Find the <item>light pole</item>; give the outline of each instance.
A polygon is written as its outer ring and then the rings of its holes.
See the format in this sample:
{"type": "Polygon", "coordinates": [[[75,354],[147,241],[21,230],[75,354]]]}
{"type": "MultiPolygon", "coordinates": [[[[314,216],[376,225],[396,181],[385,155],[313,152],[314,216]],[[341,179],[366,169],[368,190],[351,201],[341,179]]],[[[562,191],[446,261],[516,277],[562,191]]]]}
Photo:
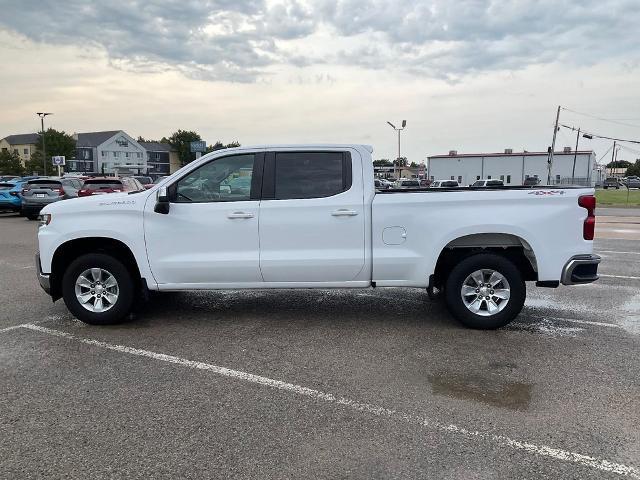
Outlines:
{"type": "Polygon", "coordinates": [[[43,152],[43,167],[44,171],[43,173],[46,177],[46,156],[45,137],[44,122],[44,118],[49,115],[50,115],[54,114],[50,112],[37,112],[37,115],[40,117],[41,121],[42,144],[43,152]]]}
{"type": "MultiPolygon", "coordinates": [[[[401,156],[401,131],[405,129],[407,121],[405,120],[402,121],[402,127],[398,129],[395,125],[388,121],[387,123],[395,130],[397,131],[398,135],[398,152],[397,163],[399,164],[401,156]]],[[[396,164],[394,161],[394,176],[397,180],[396,168],[396,164]]]]}

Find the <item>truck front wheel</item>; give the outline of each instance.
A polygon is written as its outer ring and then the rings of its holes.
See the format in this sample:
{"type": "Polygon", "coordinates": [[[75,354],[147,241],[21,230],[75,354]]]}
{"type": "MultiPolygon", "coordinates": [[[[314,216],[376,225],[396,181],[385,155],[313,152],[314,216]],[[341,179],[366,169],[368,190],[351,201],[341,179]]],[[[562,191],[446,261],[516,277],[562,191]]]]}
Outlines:
{"type": "Polygon", "coordinates": [[[517,267],[507,258],[493,254],[477,254],[464,259],[453,268],[446,281],[445,292],[446,305],[453,316],[467,327],[479,329],[495,329],[504,326],[513,320],[520,312],[524,304],[526,293],[526,286],[521,274],[517,267]]]}
{"type": "Polygon", "coordinates": [[[64,273],[62,281],[62,291],[65,304],[74,316],[85,323],[97,325],[106,325],[119,323],[125,320],[131,309],[134,297],[134,284],[130,273],[124,264],[117,259],[109,255],[100,253],[82,255],[72,262],[64,273]]]}

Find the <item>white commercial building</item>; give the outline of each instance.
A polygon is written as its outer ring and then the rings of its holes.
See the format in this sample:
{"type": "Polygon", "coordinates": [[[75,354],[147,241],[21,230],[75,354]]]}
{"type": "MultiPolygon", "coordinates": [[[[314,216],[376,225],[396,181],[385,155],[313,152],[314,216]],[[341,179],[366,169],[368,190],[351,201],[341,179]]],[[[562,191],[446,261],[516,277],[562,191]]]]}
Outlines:
{"type": "MultiPolygon", "coordinates": [[[[433,180],[440,180],[445,179],[456,180],[462,185],[468,185],[479,179],[501,179],[505,185],[523,185],[526,178],[531,177],[539,178],[541,184],[547,184],[549,154],[545,152],[515,152],[508,149],[503,153],[488,153],[460,154],[456,151],[450,151],[448,155],[437,155],[428,157],[427,176],[433,180]]],[[[598,174],[595,155],[593,151],[573,151],[566,147],[563,151],[555,152],[551,172],[551,184],[565,184],[594,185],[598,179],[598,174]]]]}
{"type": "Polygon", "coordinates": [[[81,133],[73,134],[76,141],[76,159],[69,162],[67,171],[82,172],[90,172],[104,174],[112,174],[116,173],[127,174],[143,174],[148,171],[147,160],[147,150],[133,138],[122,130],[108,131],[81,133]]]}

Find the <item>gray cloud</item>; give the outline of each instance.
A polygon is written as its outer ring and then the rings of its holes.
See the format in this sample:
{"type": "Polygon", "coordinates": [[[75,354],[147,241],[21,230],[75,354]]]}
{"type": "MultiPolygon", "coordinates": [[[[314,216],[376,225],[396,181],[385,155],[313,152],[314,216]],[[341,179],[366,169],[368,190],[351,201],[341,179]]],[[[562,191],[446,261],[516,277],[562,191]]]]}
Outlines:
{"type": "Polygon", "coordinates": [[[57,44],[92,45],[104,48],[113,64],[125,68],[149,72],[171,67],[193,78],[242,82],[257,80],[272,65],[290,65],[298,67],[328,63],[356,65],[368,69],[390,69],[452,80],[466,75],[502,69],[519,69],[529,65],[563,61],[572,64],[592,64],[616,57],[628,64],[637,64],[640,54],[640,35],[634,34],[640,19],[640,3],[636,0],[532,0],[527,2],[507,0],[442,0],[420,1],[392,0],[316,0],[310,3],[290,0],[267,4],[264,0],[112,0],[108,2],[84,0],[0,0],[0,27],[17,32],[35,41],[57,44]],[[315,34],[321,28],[333,34],[343,47],[334,52],[315,54],[296,47],[296,42],[315,34]]]}

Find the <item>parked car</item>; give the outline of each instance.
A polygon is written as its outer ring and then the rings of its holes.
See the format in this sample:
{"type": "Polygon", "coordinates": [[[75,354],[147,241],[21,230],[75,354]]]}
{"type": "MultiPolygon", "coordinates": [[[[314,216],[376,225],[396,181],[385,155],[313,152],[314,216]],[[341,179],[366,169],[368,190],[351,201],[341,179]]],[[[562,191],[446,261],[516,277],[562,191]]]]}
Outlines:
{"type": "Polygon", "coordinates": [[[125,192],[129,192],[145,190],[144,186],[137,180],[131,177],[97,177],[86,180],[83,184],[78,194],[79,197],[125,192]]]}
{"type": "Polygon", "coordinates": [[[154,183],[151,177],[147,176],[141,176],[138,175],[130,177],[135,179],[146,189],[148,189],[152,187],[154,183]]]}
{"type": "Polygon", "coordinates": [[[73,178],[47,177],[42,177],[25,182],[21,191],[21,214],[31,220],[35,220],[44,206],[64,199],[75,198],[78,196],[78,191],[82,184],[80,180],[73,178]]]}
{"type": "Polygon", "coordinates": [[[21,208],[21,199],[20,194],[22,187],[25,182],[21,181],[0,182],[0,210],[8,210],[16,212],[20,212],[21,208]]]}
{"type": "Polygon", "coordinates": [[[619,189],[621,185],[621,183],[619,179],[614,177],[609,177],[604,180],[603,184],[603,188],[605,189],[612,188],[619,189]]]}
{"type": "Polygon", "coordinates": [[[471,328],[492,329],[506,325],[520,313],[526,298],[525,280],[543,287],[595,282],[600,257],[593,254],[595,197],[593,188],[571,187],[541,187],[542,196],[514,187],[469,190],[463,195],[444,190],[399,191],[394,189],[375,192],[371,148],[360,145],[340,146],[315,144],[307,146],[259,146],[212,152],[186,166],[164,184],[133,194],[112,194],[109,203],[98,197],[49,205],[43,210],[38,235],[39,252],[35,264],[40,286],[56,300],[62,297],[72,314],[86,323],[106,325],[125,320],[137,298],[151,291],[209,290],[221,289],[414,287],[440,290],[452,315],[471,328]],[[243,194],[225,194],[215,187],[249,169],[253,172],[250,192],[243,194]]]}
{"type": "Polygon", "coordinates": [[[526,177],[523,183],[523,186],[536,186],[540,184],[540,179],[536,177],[526,177]]]}
{"type": "Polygon", "coordinates": [[[454,180],[436,180],[431,183],[430,188],[457,188],[460,186],[459,185],[458,181],[454,180]]]}
{"type": "Polygon", "coordinates": [[[420,178],[420,186],[424,188],[426,188],[430,186],[432,182],[431,181],[431,180],[426,178],[422,178],[421,180],[420,178]]]}
{"type": "Polygon", "coordinates": [[[418,179],[400,179],[396,184],[396,188],[401,189],[416,189],[420,188],[420,183],[418,179]]]}
{"type": "Polygon", "coordinates": [[[504,184],[502,180],[496,179],[481,179],[474,182],[474,183],[469,186],[473,187],[493,187],[504,186],[504,184]]]}
{"type": "Polygon", "coordinates": [[[0,176],[0,182],[13,182],[17,181],[21,179],[21,177],[12,175],[7,175],[9,176],[0,176]]]}
{"type": "Polygon", "coordinates": [[[386,190],[390,188],[391,188],[389,184],[388,183],[383,181],[380,179],[374,179],[374,185],[377,190],[386,190]]]}
{"type": "Polygon", "coordinates": [[[628,188],[640,188],[640,178],[638,177],[633,176],[626,178],[623,182],[624,186],[628,188]]]}

